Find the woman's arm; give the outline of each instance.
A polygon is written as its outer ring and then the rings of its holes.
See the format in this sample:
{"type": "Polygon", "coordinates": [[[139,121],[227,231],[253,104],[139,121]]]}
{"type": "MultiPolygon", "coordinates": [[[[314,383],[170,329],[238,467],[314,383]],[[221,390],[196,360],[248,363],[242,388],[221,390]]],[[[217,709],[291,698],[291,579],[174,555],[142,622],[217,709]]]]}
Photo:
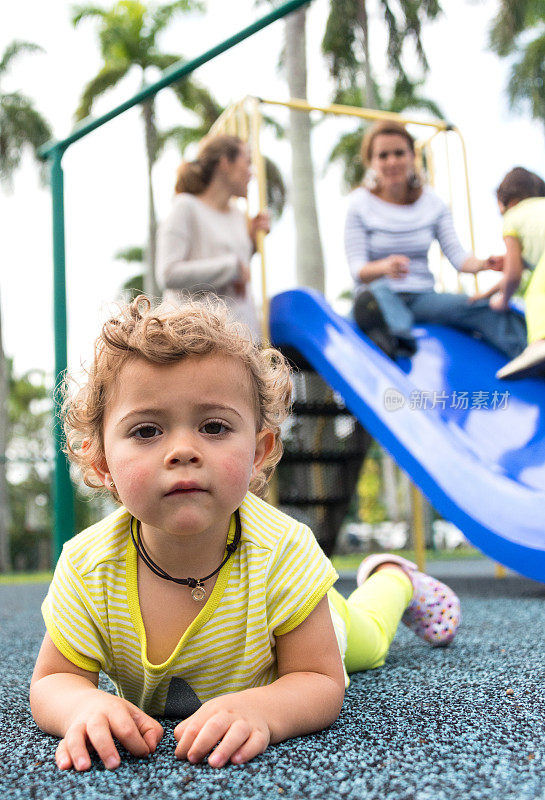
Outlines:
{"type": "Polygon", "coordinates": [[[43,731],[62,738],[56,753],[56,762],[60,769],[74,768],[79,771],[90,768],[89,744],[93,747],[107,768],[111,769],[119,766],[120,760],[112,735],[133,755],[146,756],[154,751],[162,735],[162,727],[157,722],[128,701],[98,689],[98,673],[82,669],[73,664],[57,649],[48,633],[46,632],[37,660],[31,682],[30,693],[31,711],[36,722],[43,731]]]}
{"type": "Polygon", "coordinates": [[[177,202],[173,207],[169,215],[159,227],[157,239],[157,274],[160,283],[164,289],[190,290],[198,286],[207,286],[218,290],[243,277],[244,266],[235,253],[229,252],[209,257],[203,255],[195,257],[195,252],[201,245],[190,210],[184,202],[177,202]]]}
{"type": "Polygon", "coordinates": [[[354,280],[358,282],[368,283],[381,277],[402,278],[408,274],[410,259],[404,255],[394,253],[384,258],[376,260],[370,260],[368,237],[368,232],[356,207],[352,206],[348,211],[345,226],[345,251],[351,273],[354,280]]]}
{"type": "Polygon", "coordinates": [[[276,646],[279,678],[269,685],[222,696],[206,703],[192,716],[178,725],[174,732],[178,742],[175,755],[194,763],[202,760],[213,750],[208,759],[210,766],[221,767],[230,760],[234,763],[244,763],[264,751],[270,742],[274,743],[325,728],[336,720],[341,709],[344,695],[344,674],[339,650],[331,618],[327,597],[324,597],[304,621],[292,631],[277,637],[276,646]]]}
{"type": "Polygon", "coordinates": [[[368,262],[362,265],[358,274],[359,279],[364,283],[368,283],[380,277],[388,277],[398,279],[405,277],[409,271],[409,265],[410,259],[406,256],[399,254],[393,254],[385,258],[379,260],[368,262]]]}
{"type": "Polygon", "coordinates": [[[473,273],[485,268],[483,261],[476,258],[472,253],[468,253],[462,246],[460,242],[454,226],[452,215],[447,206],[437,197],[436,202],[441,204],[443,207],[436,224],[435,234],[442,251],[455,269],[459,271],[473,273]]]}

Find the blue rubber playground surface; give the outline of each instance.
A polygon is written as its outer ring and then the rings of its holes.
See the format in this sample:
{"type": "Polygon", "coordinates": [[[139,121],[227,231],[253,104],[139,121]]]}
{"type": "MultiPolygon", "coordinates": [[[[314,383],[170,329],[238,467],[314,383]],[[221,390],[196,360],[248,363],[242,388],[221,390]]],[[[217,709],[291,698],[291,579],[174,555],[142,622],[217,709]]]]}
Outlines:
{"type": "MultiPolygon", "coordinates": [[[[76,800],[142,798],[182,800],[259,800],[263,798],[373,800],[545,800],[545,659],[544,614],[545,586],[509,572],[505,579],[495,580],[488,560],[430,564],[429,571],[450,583],[461,595],[463,621],[456,640],[447,649],[432,649],[401,625],[384,668],[353,676],[339,720],[327,731],[273,746],[249,764],[213,770],[206,765],[192,765],[174,760],[173,721],[165,722],[165,734],[155,754],[145,761],[125,756],[119,769],[109,773],[96,761],[87,773],[58,772],[53,760],[57,740],[38,731],[31,717],[27,701],[30,677],[44,631],[39,607],[48,587],[44,584],[0,585],[0,795],[3,800],[76,800]]],[[[342,576],[340,588],[346,595],[355,585],[351,576],[342,576]]]]}

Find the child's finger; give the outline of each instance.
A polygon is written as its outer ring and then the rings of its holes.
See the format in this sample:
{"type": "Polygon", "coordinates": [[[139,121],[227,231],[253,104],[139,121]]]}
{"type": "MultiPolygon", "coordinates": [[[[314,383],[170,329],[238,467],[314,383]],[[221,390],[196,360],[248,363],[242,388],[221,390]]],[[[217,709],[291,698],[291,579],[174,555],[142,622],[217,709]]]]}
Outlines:
{"type": "Polygon", "coordinates": [[[177,742],[179,742],[187,726],[188,722],[188,718],[177,725],[174,729],[173,733],[175,738],[177,742]]]}
{"type": "Polygon", "coordinates": [[[87,735],[96,752],[107,769],[114,769],[118,767],[120,763],[120,757],[114,743],[110,729],[110,723],[108,719],[104,714],[89,720],[87,724],[87,735]]]}
{"type": "Polygon", "coordinates": [[[176,758],[183,759],[187,758],[187,755],[190,748],[200,732],[202,724],[191,717],[176,727],[174,734],[178,741],[175,751],[176,758]]]}
{"type": "Polygon", "coordinates": [[[237,764],[245,763],[253,758],[257,755],[265,751],[270,741],[270,737],[268,737],[261,731],[254,729],[248,738],[237,751],[232,754],[231,759],[232,763],[237,764]]]}
{"type": "Polygon", "coordinates": [[[72,767],[72,761],[69,753],[64,739],[62,739],[59,744],[56,751],[55,756],[55,760],[57,765],[59,769],[64,770],[68,769],[72,767]]]}
{"type": "Polygon", "coordinates": [[[66,733],[64,740],[67,752],[74,768],[78,771],[83,771],[87,769],[91,766],[91,761],[87,747],[85,729],[83,724],[71,726],[66,733]]]}
{"type": "Polygon", "coordinates": [[[225,765],[231,757],[249,738],[252,732],[251,727],[247,721],[242,719],[237,719],[231,725],[221,741],[213,751],[208,759],[208,763],[213,767],[220,767],[225,765]]]}
{"type": "Polygon", "coordinates": [[[163,728],[159,722],[134,706],[130,713],[137,727],[140,734],[148,746],[150,752],[154,752],[164,733],[163,728]]]}
{"type": "Polygon", "coordinates": [[[110,727],[113,734],[124,747],[133,755],[143,757],[149,755],[150,749],[139,730],[135,721],[129,711],[125,710],[123,714],[119,715],[112,715],[110,718],[110,727]]]}
{"type": "Polygon", "coordinates": [[[177,757],[185,758],[192,763],[196,763],[202,760],[215,746],[224,736],[232,723],[233,719],[227,712],[219,711],[207,720],[196,733],[195,726],[188,726],[185,731],[176,750],[177,757]]]}

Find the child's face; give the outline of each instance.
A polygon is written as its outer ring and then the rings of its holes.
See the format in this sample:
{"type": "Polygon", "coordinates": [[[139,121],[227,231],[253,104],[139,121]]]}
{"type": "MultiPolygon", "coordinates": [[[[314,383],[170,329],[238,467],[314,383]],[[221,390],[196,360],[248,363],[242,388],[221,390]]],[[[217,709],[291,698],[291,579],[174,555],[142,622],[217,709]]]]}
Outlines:
{"type": "Polygon", "coordinates": [[[241,504],[252,477],[275,444],[271,431],[257,432],[250,377],[243,364],[237,359],[216,354],[203,357],[190,357],[174,364],[157,365],[138,359],[125,364],[117,378],[116,387],[107,405],[104,422],[105,463],[94,466],[107,487],[112,480],[123,504],[145,527],[178,535],[192,535],[215,531],[224,536],[232,513],[241,504]]]}

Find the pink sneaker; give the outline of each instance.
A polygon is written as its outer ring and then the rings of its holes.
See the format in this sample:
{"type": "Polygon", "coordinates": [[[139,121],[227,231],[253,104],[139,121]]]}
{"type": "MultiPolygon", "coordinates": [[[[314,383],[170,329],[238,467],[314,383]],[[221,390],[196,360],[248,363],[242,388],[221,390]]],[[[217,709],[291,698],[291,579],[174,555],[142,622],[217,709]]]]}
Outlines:
{"type": "Polygon", "coordinates": [[[415,564],[401,557],[390,554],[380,554],[366,557],[361,563],[357,575],[357,583],[359,587],[380,565],[388,562],[398,565],[406,572],[413,585],[413,597],[402,617],[402,621],[418,635],[433,646],[447,646],[453,639],[461,620],[460,602],[458,597],[448,586],[428,575],[418,571],[415,564]]]}

